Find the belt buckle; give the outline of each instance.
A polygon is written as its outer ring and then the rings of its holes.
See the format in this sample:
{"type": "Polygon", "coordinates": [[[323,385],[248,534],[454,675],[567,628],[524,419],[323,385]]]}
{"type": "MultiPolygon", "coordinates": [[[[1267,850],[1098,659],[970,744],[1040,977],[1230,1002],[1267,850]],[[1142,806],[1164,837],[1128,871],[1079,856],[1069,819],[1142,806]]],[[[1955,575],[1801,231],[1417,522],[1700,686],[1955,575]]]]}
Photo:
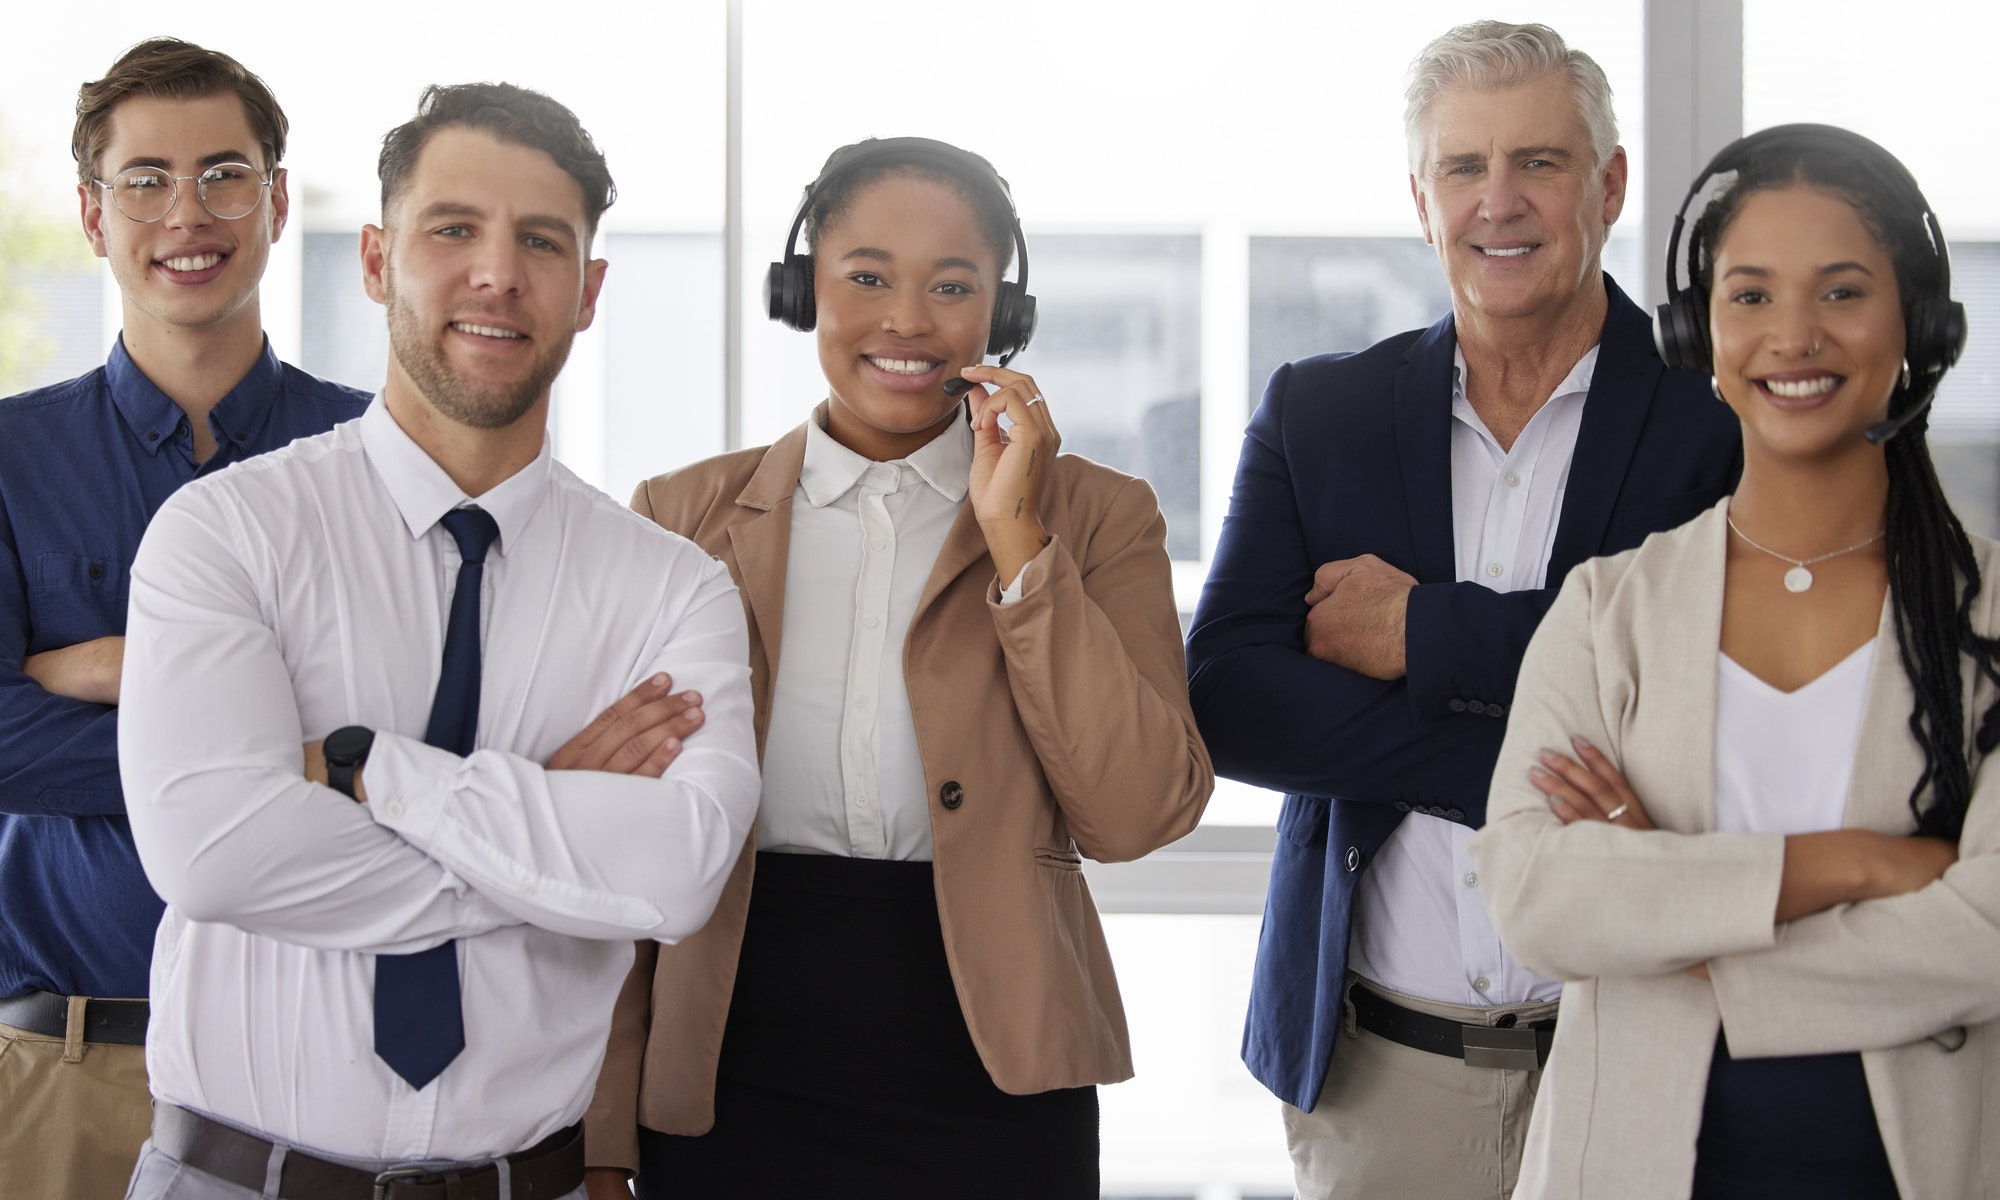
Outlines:
{"type": "Polygon", "coordinates": [[[374,1177],[371,1200],[389,1200],[390,1191],[397,1183],[414,1181],[435,1175],[434,1171],[418,1167],[399,1167],[380,1172],[374,1177]]]}
{"type": "Polygon", "coordinates": [[[1471,1067],[1523,1070],[1536,1070],[1540,1064],[1537,1052],[1535,1030],[1524,1027],[1499,1027],[1462,1025],[1464,1060],[1471,1067]]]}

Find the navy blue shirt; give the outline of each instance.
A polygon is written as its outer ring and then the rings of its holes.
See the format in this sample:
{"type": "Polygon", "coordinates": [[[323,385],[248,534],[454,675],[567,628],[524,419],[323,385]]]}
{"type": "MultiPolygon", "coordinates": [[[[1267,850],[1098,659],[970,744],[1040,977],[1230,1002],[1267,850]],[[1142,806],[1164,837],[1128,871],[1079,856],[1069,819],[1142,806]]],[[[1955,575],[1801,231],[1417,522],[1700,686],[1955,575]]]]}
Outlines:
{"type": "Polygon", "coordinates": [[[171,493],[190,480],[359,416],[370,402],[368,394],[320,380],[279,361],[266,341],[262,356],[208,416],[218,450],[197,468],[187,416],[132,362],[120,339],[105,366],[76,379],[0,400],[0,998],[35,990],[105,997],[146,997],[154,935],[164,907],[143,875],[125,813],[117,760],[117,708],[52,695],[20,671],[25,656],[125,632],[129,571],[148,521],[171,493]]]}

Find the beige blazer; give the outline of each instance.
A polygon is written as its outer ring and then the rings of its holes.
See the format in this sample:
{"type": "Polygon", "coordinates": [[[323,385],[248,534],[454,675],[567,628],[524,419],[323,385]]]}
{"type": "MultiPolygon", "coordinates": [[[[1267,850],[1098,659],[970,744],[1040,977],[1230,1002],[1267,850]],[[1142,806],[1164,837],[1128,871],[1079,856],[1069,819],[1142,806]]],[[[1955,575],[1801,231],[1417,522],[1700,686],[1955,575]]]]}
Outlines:
{"type": "MultiPolygon", "coordinates": [[[[1163,519],[1149,485],[1079,457],[1059,455],[1042,500],[1043,523],[1055,538],[1026,568],[1022,599],[1002,608],[996,572],[969,502],[962,504],[913,615],[905,648],[905,676],[931,803],[936,892],[947,957],[973,1043],[998,1087],[1015,1094],[1123,1080],[1132,1074],[1128,1035],[1110,957],[1079,861],[1135,859],[1191,831],[1213,787],[1213,770],[1190,711],[1163,519]]],[[[590,1164],[637,1169],[635,1124],[682,1135],[711,1128],[715,1075],[754,872],[755,831],[705,929],[671,947],[644,942],[615,1014],[607,1057],[586,1123],[590,1164]]],[[[802,425],[772,445],[713,458],[641,484],[632,507],[724,560],[748,611],[756,736],[762,756],[778,663],[791,513],[807,437],[802,425]]]]}
{"type": "MultiPolygon", "coordinates": [[[[1683,1200],[1689,1193],[1708,1070],[1719,1024],[1734,1055],[1749,1057],[1860,1051],[1890,1163],[1905,1200],[1960,1200],[2000,1193],[2000,767],[1974,759],[1974,793],[1956,864],[1938,882],[1913,894],[1841,907],[1773,927],[1783,859],[1782,835],[1713,832],[1717,667],[1726,545],[1725,502],[1683,527],[1653,536],[1636,550],[1576,567],[1529,646],[1496,771],[1486,827],[1470,843],[1500,937],[1524,964],[1565,981],[1558,1027],[1530,1125],[1516,1200],[1552,1197],[1683,1200]],[[1566,746],[1572,733],[1594,742],[1620,764],[1660,831],[1644,832],[1592,822],[1563,827],[1526,777],[1538,749],[1566,746]],[[1713,984],[1680,972],[1706,960],[1713,984]]],[[[1913,701],[1885,604],[1843,825],[1903,835],[1915,829],[1907,799],[1923,758],[1906,725],[1913,701]]],[[[1988,636],[2000,629],[2000,546],[1973,538],[1985,583],[1971,619],[1988,636]]],[[[1995,688],[1984,679],[1967,685],[1968,719],[1994,702],[1995,688]]]]}

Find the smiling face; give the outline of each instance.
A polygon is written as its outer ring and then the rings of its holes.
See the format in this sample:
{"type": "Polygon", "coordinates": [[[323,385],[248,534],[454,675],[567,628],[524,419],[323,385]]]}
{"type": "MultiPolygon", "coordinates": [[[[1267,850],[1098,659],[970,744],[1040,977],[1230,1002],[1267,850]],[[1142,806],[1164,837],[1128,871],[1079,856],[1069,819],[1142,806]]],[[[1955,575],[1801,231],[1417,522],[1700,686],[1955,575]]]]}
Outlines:
{"type": "Polygon", "coordinates": [[[818,355],[830,389],[828,432],[845,446],[879,462],[901,458],[928,442],[958,409],[959,401],[943,393],[943,383],[959,378],[960,368],[979,363],[987,343],[1001,263],[983,235],[972,207],[948,184],[914,174],[892,174],[860,189],[836,219],[818,232],[813,249],[818,355]]]}
{"type": "Polygon", "coordinates": [[[1844,198],[1808,185],[1794,185],[1749,195],[1717,242],[1708,307],[1716,378],[1728,403],[1742,421],[1747,449],[1804,459],[1865,448],[1861,432],[1884,417],[1901,370],[1906,332],[1891,254],[1844,198]]]}
{"type": "Polygon", "coordinates": [[[1479,319],[1554,318],[1590,302],[1607,229],[1622,209],[1627,175],[1622,147],[1601,167],[1595,163],[1590,134],[1572,85],[1564,75],[1549,75],[1523,85],[1492,91],[1453,88],[1438,95],[1426,116],[1420,169],[1410,181],[1426,240],[1436,247],[1462,323],[1479,319]]]}
{"type": "Polygon", "coordinates": [[[425,144],[406,185],[385,214],[385,227],[363,229],[363,281],[370,295],[388,308],[392,350],[388,393],[415,391],[442,418],[473,429],[504,429],[546,403],[549,388],[565,362],[574,334],[590,325],[606,264],[588,259],[587,224],[580,186],[546,152],[497,139],[481,130],[454,125],[435,132],[425,144]]]}
{"type": "MultiPolygon", "coordinates": [[[[131,221],[112,204],[107,190],[92,183],[79,186],[82,223],[93,251],[107,260],[120,289],[127,343],[187,334],[262,337],[257,289],[269,258],[269,247],[282,231],[289,208],[284,173],[279,170],[251,213],[233,221],[216,218],[201,204],[194,179],[181,179],[177,201],[165,218],[152,222],[131,221]]],[[[269,169],[240,98],[229,92],[190,99],[136,97],[123,101],[110,113],[107,137],[94,173],[107,182],[127,167],[154,166],[176,176],[198,176],[207,168],[223,162],[245,163],[263,172],[269,169]]]]}

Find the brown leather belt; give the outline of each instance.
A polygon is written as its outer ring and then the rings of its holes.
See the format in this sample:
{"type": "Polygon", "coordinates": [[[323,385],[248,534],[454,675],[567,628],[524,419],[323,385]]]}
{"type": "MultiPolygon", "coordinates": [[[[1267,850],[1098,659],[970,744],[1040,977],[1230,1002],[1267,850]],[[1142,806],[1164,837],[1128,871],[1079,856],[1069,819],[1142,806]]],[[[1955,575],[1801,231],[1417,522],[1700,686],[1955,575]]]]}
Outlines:
{"type": "MultiPolygon", "coordinates": [[[[86,1002],[83,1039],[86,1043],[144,1045],[149,1018],[149,1003],[144,999],[114,1000],[92,998],[86,1002]]],[[[0,1023],[43,1036],[64,1040],[67,1035],[69,998],[55,993],[32,991],[24,995],[0,1000],[0,1023]]]]}
{"type": "MultiPolygon", "coordinates": [[[[499,1172],[493,1163],[459,1168],[391,1168],[378,1173],[323,1160],[292,1148],[284,1156],[277,1195],[282,1200],[555,1200],[576,1190],[584,1181],[584,1150],[581,1124],[561,1130],[526,1150],[506,1157],[512,1184],[508,1197],[499,1193],[499,1172]]],[[[151,1139],[156,1147],[192,1168],[261,1194],[274,1143],[163,1101],[155,1105],[151,1139]]]]}
{"type": "Polygon", "coordinates": [[[1496,1026],[1470,1025],[1406,1008],[1357,983],[1349,987],[1347,999],[1353,1004],[1357,1026],[1399,1044],[1437,1054],[1463,1059],[1469,1066],[1508,1069],[1536,1069],[1545,1064],[1553,1041],[1554,1017],[1518,1026],[1512,1014],[1503,1014],[1496,1026]]]}

